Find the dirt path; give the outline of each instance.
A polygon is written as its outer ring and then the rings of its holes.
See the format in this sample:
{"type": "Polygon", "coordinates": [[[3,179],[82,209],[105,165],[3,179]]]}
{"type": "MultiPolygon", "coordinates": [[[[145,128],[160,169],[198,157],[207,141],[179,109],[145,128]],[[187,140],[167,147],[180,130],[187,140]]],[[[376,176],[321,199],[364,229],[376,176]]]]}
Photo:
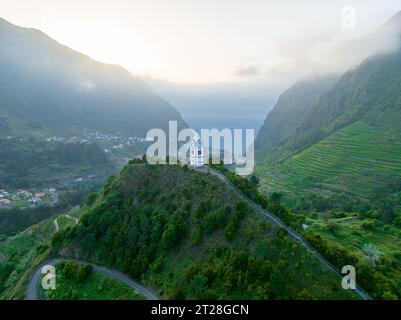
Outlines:
{"type": "Polygon", "coordinates": [[[58,219],[58,217],[56,217],[53,222],[53,223],[55,227],[56,232],[60,231],[59,230],[58,219]]]}

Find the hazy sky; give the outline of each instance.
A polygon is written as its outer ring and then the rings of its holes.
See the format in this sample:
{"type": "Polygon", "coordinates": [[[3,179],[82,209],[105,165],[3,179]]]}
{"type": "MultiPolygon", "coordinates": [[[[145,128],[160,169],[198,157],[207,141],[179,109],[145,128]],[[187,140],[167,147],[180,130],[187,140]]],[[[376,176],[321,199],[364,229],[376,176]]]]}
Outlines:
{"type": "Polygon", "coordinates": [[[0,0],[0,16],[15,24],[40,29],[61,43],[101,61],[122,65],[134,73],[181,82],[206,82],[247,80],[252,81],[281,82],[321,70],[328,72],[351,66],[372,52],[378,45],[377,41],[366,40],[365,37],[401,9],[401,0],[357,0],[351,1],[329,0],[156,0],[0,0]],[[350,4],[356,9],[356,20],[355,29],[343,29],[344,11],[350,4]]]}

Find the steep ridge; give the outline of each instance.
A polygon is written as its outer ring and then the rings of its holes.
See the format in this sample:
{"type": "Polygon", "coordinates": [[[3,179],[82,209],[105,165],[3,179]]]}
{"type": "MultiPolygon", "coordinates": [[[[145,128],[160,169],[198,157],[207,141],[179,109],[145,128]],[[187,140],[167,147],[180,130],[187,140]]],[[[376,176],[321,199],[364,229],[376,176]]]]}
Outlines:
{"type": "MultiPolygon", "coordinates": [[[[323,78],[314,82],[302,82],[289,89],[280,99],[274,110],[270,113],[257,138],[258,156],[258,170],[265,190],[290,192],[295,191],[318,192],[331,194],[344,192],[353,196],[371,198],[378,188],[384,188],[390,184],[399,183],[399,161],[398,154],[401,137],[401,48],[391,52],[378,54],[369,58],[356,68],[347,72],[336,81],[328,82],[323,78]],[[377,144],[377,150],[371,147],[377,144]],[[318,86],[319,83],[328,85],[318,86]]],[[[401,14],[397,14],[382,29],[401,30],[401,14]]]]}
{"type": "MultiPolygon", "coordinates": [[[[368,124],[379,128],[388,133],[399,133],[401,129],[400,124],[400,114],[401,58],[400,39],[398,39],[398,51],[379,54],[370,57],[353,70],[348,71],[340,77],[336,76],[317,77],[298,82],[284,93],[273,110],[268,116],[257,138],[257,147],[261,149],[284,145],[293,152],[302,147],[315,143],[328,136],[357,121],[363,121],[368,124]]],[[[399,13],[381,28],[381,32],[396,32],[401,33],[401,13],[399,13]]]]}
{"type": "Polygon", "coordinates": [[[57,42],[38,30],[18,27],[0,18],[0,97],[0,135],[38,136],[55,134],[64,136],[80,133],[84,128],[109,133],[121,132],[143,137],[150,128],[168,128],[168,120],[177,120],[179,128],[187,126],[173,106],[153,93],[147,85],[139,78],[134,76],[120,66],[110,65],[95,61],[57,42]]]}
{"type": "Polygon", "coordinates": [[[322,95],[332,89],[338,79],[338,76],[316,76],[305,80],[299,81],[281,95],[274,109],[270,112],[258,134],[255,144],[256,148],[261,149],[266,149],[270,153],[276,153],[284,146],[297,144],[300,132],[300,128],[303,122],[308,115],[319,102],[322,95]]]}

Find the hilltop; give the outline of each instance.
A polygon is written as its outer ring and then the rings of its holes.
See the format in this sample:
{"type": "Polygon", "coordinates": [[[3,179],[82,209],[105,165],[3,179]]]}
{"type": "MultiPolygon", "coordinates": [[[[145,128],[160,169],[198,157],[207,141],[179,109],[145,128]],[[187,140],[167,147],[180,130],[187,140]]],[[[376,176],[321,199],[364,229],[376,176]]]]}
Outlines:
{"type": "Polygon", "coordinates": [[[81,209],[81,222],[78,226],[56,234],[52,241],[52,255],[78,258],[117,269],[146,285],[163,298],[180,299],[298,299],[320,298],[325,299],[339,298],[343,299],[356,298],[353,294],[342,289],[339,278],[317,260],[315,256],[287,235],[285,231],[273,224],[257,213],[236,193],[217,177],[206,173],[195,172],[184,167],[140,164],[131,163],[124,168],[121,173],[111,178],[97,194],[90,197],[81,209]]]}

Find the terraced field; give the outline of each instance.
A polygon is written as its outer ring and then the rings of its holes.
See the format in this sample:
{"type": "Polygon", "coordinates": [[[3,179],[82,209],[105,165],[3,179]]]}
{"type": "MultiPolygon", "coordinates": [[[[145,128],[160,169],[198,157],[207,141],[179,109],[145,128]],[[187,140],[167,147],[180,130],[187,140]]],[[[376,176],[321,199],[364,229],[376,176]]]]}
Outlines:
{"type": "MultiPolygon", "coordinates": [[[[264,164],[257,164],[256,169],[261,179],[261,188],[265,191],[277,191],[288,192],[301,190],[307,192],[332,193],[343,192],[363,198],[370,194],[375,190],[397,179],[401,179],[401,133],[397,136],[392,136],[382,133],[378,129],[361,122],[357,122],[318,143],[311,146],[283,163],[274,165],[264,164]]],[[[264,159],[258,159],[260,163],[264,159]]]]}

